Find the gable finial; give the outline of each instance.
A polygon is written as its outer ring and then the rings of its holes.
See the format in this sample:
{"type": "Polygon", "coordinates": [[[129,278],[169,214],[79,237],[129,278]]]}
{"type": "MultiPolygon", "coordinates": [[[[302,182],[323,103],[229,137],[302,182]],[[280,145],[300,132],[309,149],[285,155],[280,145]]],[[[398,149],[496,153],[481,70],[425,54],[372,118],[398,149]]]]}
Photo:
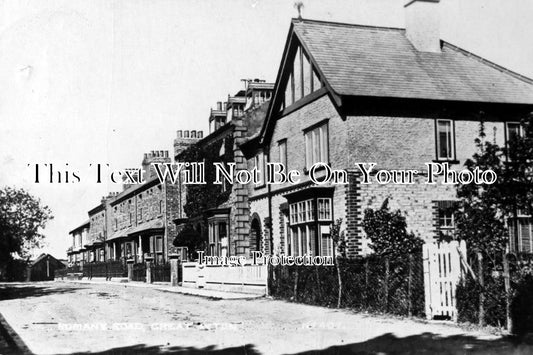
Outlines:
{"type": "Polygon", "coordinates": [[[304,5],[302,1],[298,1],[294,3],[294,7],[297,9],[298,13],[298,19],[301,20],[302,18],[301,13],[302,7],[303,9],[304,5]]]}

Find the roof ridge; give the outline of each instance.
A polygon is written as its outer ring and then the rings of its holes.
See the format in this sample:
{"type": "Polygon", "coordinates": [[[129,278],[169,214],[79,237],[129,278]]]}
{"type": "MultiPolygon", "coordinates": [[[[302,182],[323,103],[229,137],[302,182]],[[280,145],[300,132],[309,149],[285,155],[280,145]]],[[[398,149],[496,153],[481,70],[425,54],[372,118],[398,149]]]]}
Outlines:
{"type": "Polygon", "coordinates": [[[391,31],[405,31],[405,28],[384,26],[366,25],[349,23],[329,21],[309,19],[299,18],[292,18],[291,22],[296,24],[301,22],[308,23],[314,23],[318,24],[338,26],[346,27],[353,27],[367,29],[373,29],[391,31]]]}
{"type": "Polygon", "coordinates": [[[499,71],[510,75],[516,78],[529,84],[533,84],[533,79],[504,67],[500,65],[486,59],[478,55],[441,39],[441,42],[448,47],[461,53],[466,56],[471,57],[476,60],[495,69],[499,71]]]}

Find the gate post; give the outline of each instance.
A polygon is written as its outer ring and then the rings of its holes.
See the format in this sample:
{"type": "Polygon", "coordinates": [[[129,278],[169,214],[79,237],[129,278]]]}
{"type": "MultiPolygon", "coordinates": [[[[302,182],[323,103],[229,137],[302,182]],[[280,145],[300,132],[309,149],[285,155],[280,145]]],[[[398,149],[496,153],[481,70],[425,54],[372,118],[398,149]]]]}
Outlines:
{"type": "Polygon", "coordinates": [[[426,319],[430,320],[432,319],[431,302],[430,268],[430,248],[433,244],[425,243],[423,245],[423,264],[424,280],[425,302],[425,309],[426,319]]]}
{"type": "Polygon", "coordinates": [[[133,268],[134,260],[132,259],[128,259],[127,262],[127,267],[128,281],[132,281],[133,279],[133,268]]]}
{"type": "Polygon", "coordinates": [[[177,254],[169,254],[168,256],[170,260],[170,265],[171,285],[174,286],[178,286],[179,280],[179,272],[180,262],[179,255],[177,254]]]}
{"type": "Polygon", "coordinates": [[[147,256],[146,258],[145,256],[146,266],[146,283],[151,284],[152,282],[152,261],[155,259],[151,256],[147,256]]]}

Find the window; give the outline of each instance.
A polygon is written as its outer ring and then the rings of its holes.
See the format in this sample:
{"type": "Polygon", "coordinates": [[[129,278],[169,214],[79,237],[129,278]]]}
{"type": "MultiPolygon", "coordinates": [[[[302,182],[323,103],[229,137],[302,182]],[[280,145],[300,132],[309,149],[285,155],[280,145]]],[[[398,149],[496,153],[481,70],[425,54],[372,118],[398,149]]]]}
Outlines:
{"type": "Polygon", "coordinates": [[[448,208],[446,209],[439,209],[439,231],[442,235],[453,238],[455,230],[455,226],[454,215],[453,209],[448,208]]]}
{"type": "Polygon", "coordinates": [[[129,223],[131,227],[133,220],[133,215],[131,211],[129,214],[129,223]]]}
{"type": "Polygon", "coordinates": [[[264,175],[265,171],[265,156],[263,152],[259,152],[255,157],[254,162],[254,166],[257,170],[259,173],[259,180],[257,186],[263,186],[265,183],[264,175]]]}
{"type": "Polygon", "coordinates": [[[319,255],[327,256],[332,255],[333,245],[329,233],[329,227],[332,221],[332,213],[331,198],[313,198],[289,204],[289,222],[287,226],[286,252],[290,255],[296,256],[307,255],[305,254],[314,256],[319,255]],[[316,207],[318,205],[318,212],[316,207]]]}
{"type": "Polygon", "coordinates": [[[523,211],[519,211],[516,219],[513,218],[509,220],[510,248],[512,252],[525,253],[533,253],[533,220],[530,215],[525,214],[523,211]],[[517,231],[518,235],[515,235],[517,231]]]}
{"type": "Polygon", "coordinates": [[[163,200],[160,200],[159,203],[159,213],[162,214],[163,212],[163,200]]]}
{"type": "Polygon", "coordinates": [[[320,162],[327,164],[329,163],[329,148],[328,127],[327,123],[307,131],[304,133],[305,141],[305,146],[306,168],[309,169],[315,164],[320,162]]]}
{"type": "Polygon", "coordinates": [[[209,245],[209,255],[214,256],[227,256],[229,243],[228,238],[228,234],[226,218],[222,219],[220,218],[216,218],[208,221],[209,245]]]}
{"type": "Polygon", "coordinates": [[[507,142],[511,142],[516,139],[523,136],[524,132],[523,133],[523,128],[520,123],[516,122],[509,122],[505,125],[507,126],[507,142]]]}
{"type": "Polygon", "coordinates": [[[301,201],[290,205],[290,220],[292,225],[301,223],[310,222],[315,220],[314,215],[314,201],[310,199],[309,200],[301,201]]]}
{"type": "Polygon", "coordinates": [[[161,236],[156,236],[155,241],[155,252],[158,253],[162,253],[163,251],[163,237],[161,236]]]}
{"type": "Polygon", "coordinates": [[[438,160],[454,160],[455,158],[453,120],[437,120],[437,156],[438,160]]]}
{"type": "Polygon", "coordinates": [[[509,148],[507,159],[512,161],[511,156],[512,156],[516,153],[514,149],[509,149],[511,147],[509,143],[515,142],[517,139],[524,136],[524,130],[522,125],[518,122],[508,122],[506,125],[506,131],[507,139],[506,144],[508,150],[509,148]]]}
{"type": "Polygon", "coordinates": [[[321,226],[321,231],[320,229],[321,234],[320,241],[320,252],[322,256],[333,256],[333,241],[330,234],[329,227],[325,226],[321,226]]]}
{"type": "Polygon", "coordinates": [[[329,198],[319,198],[318,201],[318,220],[331,220],[331,199],[329,198]]]}
{"type": "Polygon", "coordinates": [[[143,209],[141,206],[139,209],[139,222],[141,222],[142,224],[143,220],[143,209]]]}
{"type": "Polygon", "coordinates": [[[279,154],[279,161],[287,171],[288,168],[287,165],[287,142],[286,140],[282,140],[278,142],[279,154]]]}

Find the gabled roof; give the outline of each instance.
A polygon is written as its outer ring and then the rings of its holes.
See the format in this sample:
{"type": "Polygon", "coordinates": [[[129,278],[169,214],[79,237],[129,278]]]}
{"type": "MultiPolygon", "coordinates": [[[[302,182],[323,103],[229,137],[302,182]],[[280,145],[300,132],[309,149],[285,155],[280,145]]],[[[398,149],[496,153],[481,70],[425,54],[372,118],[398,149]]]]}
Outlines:
{"type": "Polygon", "coordinates": [[[300,19],[293,19],[288,34],[276,81],[274,96],[261,131],[261,141],[267,140],[277,110],[284,95],[284,67],[291,64],[291,49],[299,42],[310,58],[312,65],[317,69],[337,107],[342,104],[342,97],[368,97],[463,102],[533,105],[533,80],[504,68],[446,42],[441,41],[442,53],[419,52],[405,36],[405,29],[347,24],[300,19]]]}
{"type": "Polygon", "coordinates": [[[49,254],[45,253],[43,253],[33,261],[30,262],[30,266],[32,267],[47,258],[52,259],[55,263],[60,265],[65,266],[65,265],[62,260],[57,259],[53,256],[49,254]]]}
{"type": "Polygon", "coordinates": [[[294,31],[300,41],[310,54],[335,93],[342,96],[369,96],[479,102],[533,104],[533,81],[454,46],[442,41],[442,53],[419,52],[406,37],[403,29],[373,27],[305,20],[293,20],[294,31]]]}

